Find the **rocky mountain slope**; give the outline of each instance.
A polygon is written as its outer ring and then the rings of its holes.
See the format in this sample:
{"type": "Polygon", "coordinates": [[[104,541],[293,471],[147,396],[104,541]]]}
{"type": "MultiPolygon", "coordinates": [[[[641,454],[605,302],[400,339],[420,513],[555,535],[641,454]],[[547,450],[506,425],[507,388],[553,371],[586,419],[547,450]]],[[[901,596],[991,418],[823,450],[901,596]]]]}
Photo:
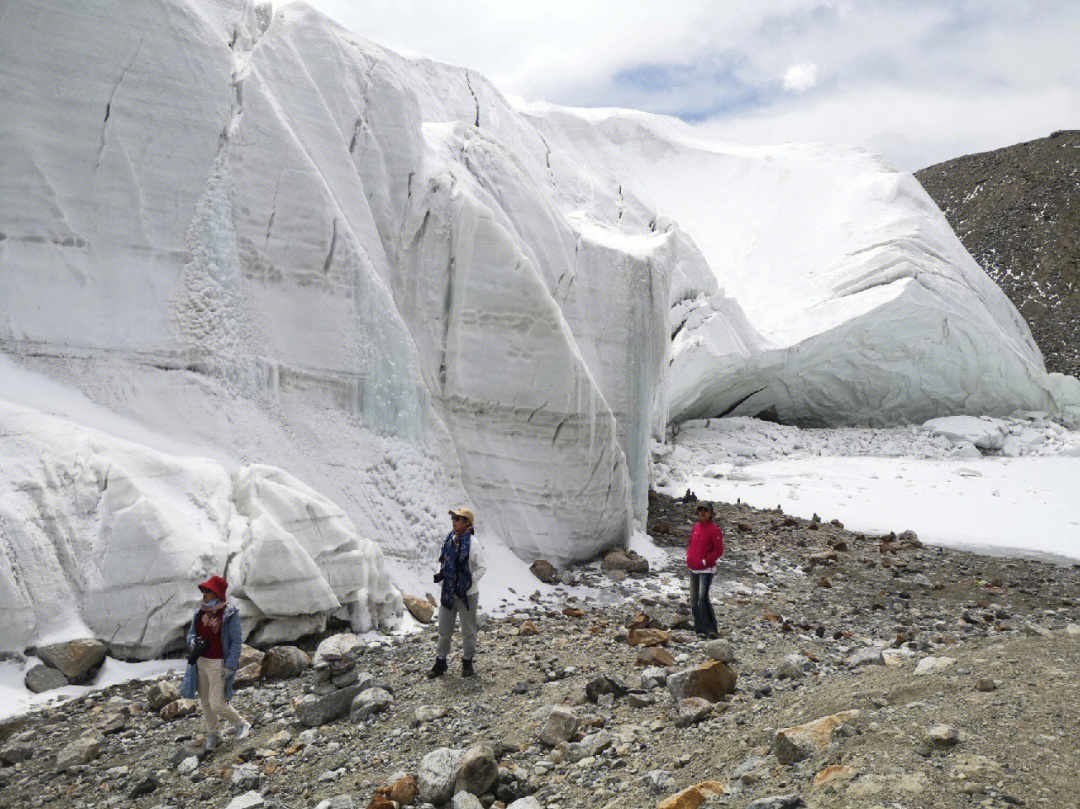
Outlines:
{"type": "Polygon", "coordinates": [[[1080,376],[1080,130],[1058,131],[1048,137],[985,153],[964,156],[922,169],[915,175],[946,216],[962,243],[1026,318],[1049,371],[1080,376]]]}
{"type": "Polygon", "coordinates": [[[455,657],[449,674],[434,682],[422,677],[433,657],[434,631],[388,640],[381,648],[353,644],[345,634],[303,645],[315,665],[296,647],[278,647],[239,673],[249,684],[237,693],[236,706],[256,726],[249,738],[207,753],[195,706],[175,700],[176,679],[123,685],[0,724],[0,807],[111,807],[349,809],[407,806],[648,809],[839,807],[1074,807],[1080,698],[1070,685],[1080,660],[1080,570],[1038,562],[995,558],[924,547],[910,535],[867,537],[830,524],[737,505],[720,507],[728,542],[713,591],[723,637],[705,642],[688,631],[681,550],[695,505],[654,496],[650,508],[652,531],[673,546],[671,556],[640,575],[595,564],[570,568],[571,577],[589,591],[539,586],[528,606],[483,618],[476,679],[461,679],[455,657]]]}

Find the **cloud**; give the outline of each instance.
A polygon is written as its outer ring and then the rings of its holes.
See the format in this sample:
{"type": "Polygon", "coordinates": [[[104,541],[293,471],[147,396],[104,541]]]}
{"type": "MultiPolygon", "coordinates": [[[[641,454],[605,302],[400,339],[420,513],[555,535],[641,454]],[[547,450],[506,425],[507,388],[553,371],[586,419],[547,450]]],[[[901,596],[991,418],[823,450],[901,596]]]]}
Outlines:
{"type": "Polygon", "coordinates": [[[726,137],[754,142],[810,140],[854,145],[881,152],[900,168],[914,169],[945,158],[1049,134],[1052,129],[1080,128],[1080,62],[1074,55],[1080,5],[1068,0],[857,0],[725,0],[681,0],[676,13],[652,0],[546,0],[542,3],[459,0],[449,4],[411,0],[307,0],[349,28],[391,49],[416,53],[478,70],[509,96],[579,106],[621,106],[674,115],[726,137]]]}
{"type": "Polygon", "coordinates": [[[812,62],[791,64],[784,73],[783,80],[783,86],[785,90],[800,93],[804,92],[814,86],[817,82],[817,65],[812,62]]]}

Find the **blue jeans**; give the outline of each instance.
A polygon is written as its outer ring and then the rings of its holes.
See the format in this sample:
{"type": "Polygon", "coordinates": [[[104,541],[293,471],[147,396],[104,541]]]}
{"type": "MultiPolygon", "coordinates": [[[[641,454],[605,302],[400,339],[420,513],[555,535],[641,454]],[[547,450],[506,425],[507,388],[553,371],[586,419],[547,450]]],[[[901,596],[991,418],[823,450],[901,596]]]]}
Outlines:
{"type": "Polygon", "coordinates": [[[693,617],[695,632],[700,635],[717,631],[717,621],[710,601],[709,590],[713,575],[712,573],[699,573],[690,571],[690,604],[693,617]]]}

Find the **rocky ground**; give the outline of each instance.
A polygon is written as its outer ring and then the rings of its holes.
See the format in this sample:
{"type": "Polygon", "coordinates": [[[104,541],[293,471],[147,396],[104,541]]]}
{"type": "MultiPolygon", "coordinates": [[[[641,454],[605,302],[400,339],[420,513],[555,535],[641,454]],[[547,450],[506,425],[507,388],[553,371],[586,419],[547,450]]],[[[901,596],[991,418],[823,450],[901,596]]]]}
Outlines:
{"type": "Polygon", "coordinates": [[[965,247],[1016,306],[1029,325],[1049,370],[1080,376],[1080,146],[1080,130],[1058,131],[1048,137],[988,152],[964,156],[917,171],[915,175],[945,215],[965,247]]]}
{"type": "Polygon", "coordinates": [[[672,555],[645,574],[605,569],[598,562],[568,571],[574,581],[501,617],[482,617],[478,677],[463,679],[455,659],[447,676],[431,682],[423,677],[433,658],[435,628],[372,649],[338,636],[300,651],[247,652],[249,686],[239,691],[233,704],[256,725],[250,737],[207,753],[197,710],[174,699],[178,680],[117,686],[0,724],[0,807],[275,807],[335,809],[442,801],[458,787],[454,809],[510,805],[516,809],[585,807],[691,809],[698,806],[755,807],[1079,807],[1080,735],[1080,570],[1042,562],[988,557],[924,547],[911,535],[868,538],[824,521],[810,522],[734,504],[719,507],[727,545],[712,593],[723,637],[700,640],[688,629],[681,547],[688,537],[694,505],[656,496],[651,501],[650,532],[672,555]]]}

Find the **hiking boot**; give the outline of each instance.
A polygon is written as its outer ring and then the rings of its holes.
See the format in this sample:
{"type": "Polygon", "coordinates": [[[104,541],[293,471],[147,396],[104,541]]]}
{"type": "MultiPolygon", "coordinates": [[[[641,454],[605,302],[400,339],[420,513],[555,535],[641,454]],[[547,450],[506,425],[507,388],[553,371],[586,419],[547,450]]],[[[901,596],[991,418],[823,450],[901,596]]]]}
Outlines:
{"type": "Polygon", "coordinates": [[[445,658],[436,658],[434,665],[427,674],[427,679],[434,679],[444,674],[447,669],[447,663],[445,658]]]}
{"type": "Polygon", "coordinates": [[[475,675],[475,671],[473,667],[473,661],[470,659],[462,659],[462,677],[471,677],[475,675]]]}

